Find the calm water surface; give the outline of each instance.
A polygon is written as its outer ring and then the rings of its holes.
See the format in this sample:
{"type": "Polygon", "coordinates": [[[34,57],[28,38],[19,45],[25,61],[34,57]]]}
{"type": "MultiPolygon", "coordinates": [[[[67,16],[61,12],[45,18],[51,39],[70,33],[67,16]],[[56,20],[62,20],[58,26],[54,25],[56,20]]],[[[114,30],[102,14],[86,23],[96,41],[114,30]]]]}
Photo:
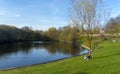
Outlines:
{"type": "Polygon", "coordinates": [[[88,52],[89,51],[85,49],[80,47],[78,44],[74,43],[59,43],[45,42],[38,41],[34,42],[21,42],[17,43],[5,44],[0,44],[0,69],[6,69],[18,67],[27,66],[31,65],[44,63],[60,59],[65,58],[66,58],[79,55],[84,54],[88,52]]]}

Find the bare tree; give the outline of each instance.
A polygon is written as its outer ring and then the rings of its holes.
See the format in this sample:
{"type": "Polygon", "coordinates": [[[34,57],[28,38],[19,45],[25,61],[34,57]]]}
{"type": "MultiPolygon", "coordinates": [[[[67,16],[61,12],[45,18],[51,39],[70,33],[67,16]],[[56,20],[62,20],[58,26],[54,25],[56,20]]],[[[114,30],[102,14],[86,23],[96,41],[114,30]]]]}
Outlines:
{"type": "Polygon", "coordinates": [[[72,8],[70,14],[71,20],[72,18],[72,22],[75,26],[79,27],[79,28],[87,39],[86,38],[87,42],[86,40],[87,44],[87,45],[92,51],[93,47],[92,48],[94,40],[94,38],[93,40],[94,36],[94,30],[95,28],[100,26],[104,24],[106,22],[105,18],[106,20],[106,17],[105,12],[106,12],[103,7],[103,1],[101,0],[71,0],[72,4],[72,8]]]}

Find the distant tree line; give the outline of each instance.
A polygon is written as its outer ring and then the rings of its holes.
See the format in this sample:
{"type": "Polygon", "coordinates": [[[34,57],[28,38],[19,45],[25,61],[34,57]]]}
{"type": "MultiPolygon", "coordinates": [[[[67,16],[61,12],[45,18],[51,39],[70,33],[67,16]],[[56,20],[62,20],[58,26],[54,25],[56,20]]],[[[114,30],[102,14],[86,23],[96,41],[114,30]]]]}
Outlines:
{"type": "Polygon", "coordinates": [[[108,21],[104,28],[105,34],[108,34],[109,35],[108,38],[114,40],[119,41],[120,39],[120,16],[114,18],[112,18],[108,21]]]}
{"type": "Polygon", "coordinates": [[[4,25],[0,25],[0,43],[7,42],[23,41],[27,41],[40,40],[46,40],[44,38],[46,37],[47,40],[47,37],[43,35],[42,36],[42,31],[37,30],[33,30],[31,29],[33,28],[29,27],[26,26],[20,29],[13,26],[4,25]]]}
{"type": "Polygon", "coordinates": [[[51,39],[51,40],[56,41],[64,41],[62,42],[66,41],[64,42],[73,41],[77,41],[80,37],[80,30],[76,27],[72,27],[68,25],[68,26],[61,27],[57,29],[53,27],[49,28],[48,30],[44,32],[44,35],[51,39]]]}
{"type": "Polygon", "coordinates": [[[115,34],[115,32],[117,36],[120,32],[120,16],[119,16],[115,18],[111,18],[105,26],[105,32],[111,34],[115,34]]]}
{"type": "Polygon", "coordinates": [[[14,26],[2,25],[1,23],[0,28],[0,43],[6,42],[10,42],[23,41],[39,41],[37,40],[42,41],[73,41],[77,40],[78,37],[79,39],[79,29],[78,29],[75,27],[68,26],[62,27],[57,29],[53,27],[49,28],[47,31],[35,30],[34,30],[30,27],[24,26],[26,27],[18,28],[14,26]]]}

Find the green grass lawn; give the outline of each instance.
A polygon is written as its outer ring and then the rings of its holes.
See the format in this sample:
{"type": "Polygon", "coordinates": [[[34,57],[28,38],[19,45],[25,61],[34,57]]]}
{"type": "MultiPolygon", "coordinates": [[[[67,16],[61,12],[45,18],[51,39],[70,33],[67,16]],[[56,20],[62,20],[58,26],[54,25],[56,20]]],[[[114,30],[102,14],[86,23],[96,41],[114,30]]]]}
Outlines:
{"type": "Polygon", "coordinates": [[[92,55],[94,57],[90,60],[83,60],[84,54],[83,56],[79,56],[67,59],[62,60],[55,62],[39,65],[27,67],[21,68],[19,68],[11,70],[0,71],[0,74],[120,74],[120,42],[118,43],[117,41],[116,43],[110,42],[106,41],[108,42],[105,42],[101,44],[100,43],[100,47],[97,51],[96,49],[92,55]]]}

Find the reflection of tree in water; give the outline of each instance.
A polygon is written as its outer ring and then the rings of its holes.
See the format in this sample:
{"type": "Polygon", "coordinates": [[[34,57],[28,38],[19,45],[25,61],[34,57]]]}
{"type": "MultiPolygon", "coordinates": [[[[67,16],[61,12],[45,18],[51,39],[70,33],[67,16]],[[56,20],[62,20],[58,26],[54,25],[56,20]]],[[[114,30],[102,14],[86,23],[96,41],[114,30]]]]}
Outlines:
{"type": "Polygon", "coordinates": [[[44,44],[43,46],[48,52],[52,54],[59,53],[67,54],[72,55],[78,55],[79,54],[81,50],[80,51],[79,46],[74,43],[54,43],[50,44],[44,44]]]}
{"type": "Polygon", "coordinates": [[[32,50],[39,50],[43,49],[46,50],[51,54],[59,53],[71,55],[75,55],[79,54],[81,50],[80,51],[79,46],[74,43],[56,43],[58,42],[54,43],[30,43],[26,42],[28,43],[22,42],[18,43],[6,44],[0,44],[0,55],[1,57],[5,55],[9,55],[9,54],[21,52],[25,54],[29,54],[32,50]]]}
{"type": "Polygon", "coordinates": [[[4,55],[2,56],[7,55],[12,53],[16,53],[20,51],[26,54],[28,54],[30,52],[31,48],[31,45],[33,44],[27,43],[15,43],[7,44],[9,43],[5,44],[0,44],[0,56],[4,55]]]}

